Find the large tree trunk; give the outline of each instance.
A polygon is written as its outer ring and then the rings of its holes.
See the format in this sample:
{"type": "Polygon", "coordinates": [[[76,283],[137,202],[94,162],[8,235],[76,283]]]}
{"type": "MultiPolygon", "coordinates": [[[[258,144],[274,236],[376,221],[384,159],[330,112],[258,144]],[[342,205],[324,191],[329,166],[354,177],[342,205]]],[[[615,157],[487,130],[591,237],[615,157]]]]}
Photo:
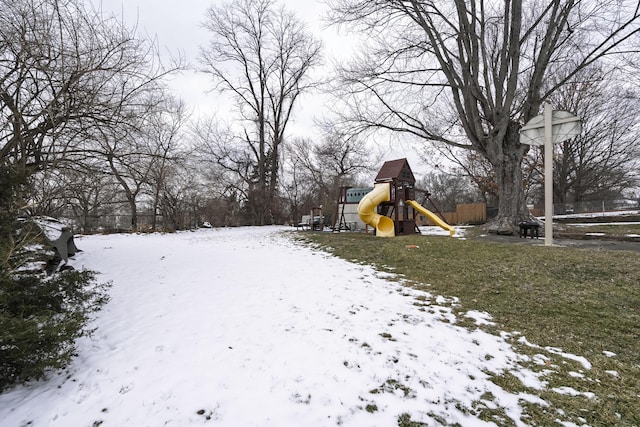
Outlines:
{"type": "Polygon", "coordinates": [[[498,234],[514,234],[518,227],[518,223],[524,220],[529,220],[533,217],[528,210],[526,202],[521,164],[524,156],[528,150],[528,146],[519,143],[519,124],[511,122],[501,144],[495,141],[490,147],[499,147],[499,150],[487,150],[487,157],[495,169],[499,197],[498,206],[498,215],[485,225],[488,232],[498,234]]]}

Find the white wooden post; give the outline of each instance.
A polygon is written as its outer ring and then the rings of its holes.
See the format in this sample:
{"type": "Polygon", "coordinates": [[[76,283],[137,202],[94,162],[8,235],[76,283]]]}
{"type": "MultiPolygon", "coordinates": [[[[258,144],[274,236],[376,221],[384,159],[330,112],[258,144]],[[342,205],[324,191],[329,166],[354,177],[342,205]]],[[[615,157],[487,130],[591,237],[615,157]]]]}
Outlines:
{"type": "Polygon", "coordinates": [[[549,103],[544,103],[544,168],[545,182],[544,186],[545,192],[545,237],[544,241],[545,246],[553,246],[553,152],[552,115],[553,110],[549,103]]]}

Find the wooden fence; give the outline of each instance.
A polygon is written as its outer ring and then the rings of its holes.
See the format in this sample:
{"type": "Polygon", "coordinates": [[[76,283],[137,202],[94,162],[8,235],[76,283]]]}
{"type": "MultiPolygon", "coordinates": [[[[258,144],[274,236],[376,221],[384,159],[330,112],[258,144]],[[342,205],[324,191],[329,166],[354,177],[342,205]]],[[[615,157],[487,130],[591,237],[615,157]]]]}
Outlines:
{"type": "MultiPolygon", "coordinates": [[[[444,219],[447,223],[451,225],[474,224],[481,224],[486,222],[486,206],[483,202],[478,204],[460,204],[456,206],[456,212],[443,213],[444,219]]],[[[426,219],[417,222],[422,225],[426,224],[433,225],[432,223],[426,219]]]]}

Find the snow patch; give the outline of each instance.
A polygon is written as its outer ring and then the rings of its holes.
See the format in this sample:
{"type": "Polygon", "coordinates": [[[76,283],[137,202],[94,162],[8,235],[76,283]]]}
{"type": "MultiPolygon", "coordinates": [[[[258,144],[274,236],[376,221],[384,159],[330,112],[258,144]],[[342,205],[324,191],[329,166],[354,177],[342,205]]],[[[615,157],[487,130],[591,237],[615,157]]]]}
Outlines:
{"type": "Polygon", "coordinates": [[[533,348],[544,349],[550,353],[555,354],[567,359],[575,361],[581,364],[585,369],[589,370],[592,368],[592,364],[584,357],[565,352],[558,348],[548,346],[546,347],[542,347],[531,343],[524,337],[519,337],[518,342],[533,348]]]}
{"type": "Polygon", "coordinates": [[[168,234],[130,234],[82,236],[83,252],[76,255],[76,265],[100,272],[99,281],[111,281],[110,300],[90,326],[97,328],[93,337],[78,340],[78,356],[65,372],[46,380],[16,387],[0,395],[0,418],[6,426],[159,425],[199,426],[210,419],[223,426],[250,425],[289,427],[302,425],[383,426],[396,425],[399,414],[408,413],[414,421],[432,425],[435,418],[450,425],[490,425],[472,416],[474,405],[486,396],[520,427],[523,400],[545,403],[534,396],[510,394],[491,381],[491,375],[510,372],[529,386],[541,386],[536,374],[519,365],[526,357],[516,354],[505,337],[457,326],[451,307],[458,300],[437,297],[406,287],[368,266],[344,261],[318,249],[297,243],[282,227],[243,227],[168,234]],[[416,298],[428,298],[431,305],[416,304],[416,298]]]}
{"type": "Polygon", "coordinates": [[[475,322],[476,325],[494,325],[496,324],[492,321],[492,317],[489,313],[472,310],[465,313],[465,317],[472,318],[475,322]]]}
{"type": "Polygon", "coordinates": [[[550,389],[553,391],[560,394],[574,396],[582,396],[586,397],[590,399],[595,399],[595,394],[591,392],[581,392],[571,387],[565,386],[561,386],[563,387],[557,387],[550,389]]]}

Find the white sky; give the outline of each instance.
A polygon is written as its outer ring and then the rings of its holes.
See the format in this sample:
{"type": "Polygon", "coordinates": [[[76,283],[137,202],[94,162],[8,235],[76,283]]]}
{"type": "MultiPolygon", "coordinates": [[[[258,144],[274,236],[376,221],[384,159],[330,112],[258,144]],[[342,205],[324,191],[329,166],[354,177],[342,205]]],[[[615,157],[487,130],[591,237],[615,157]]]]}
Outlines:
{"type": "MultiPolygon", "coordinates": [[[[97,8],[100,4],[103,10],[123,16],[126,24],[133,25],[137,23],[139,32],[158,38],[159,45],[164,52],[175,54],[179,52],[184,54],[188,63],[196,65],[200,46],[206,45],[211,36],[201,26],[207,8],[221,0],[188,0],[183,3],[172,0],[90,0],[97,8]]],[[[327,6],[317,0],[284,0],[284,5],[289,9],[295,11],[299,18],[308,25],[309,30],[324,43],[323,55],[328,73],[333,60],[347,60],[354,43],[351,37],[333,27],[327,28],[323,20],[327,6]]],[[[224,102],[219,101],[221,97],[218,93],[208,91],[213,86],[210,77],[193,71],[187,71],[173,81],[170,87],[175,91],[175,95],[183,99],[193,110],[196,115],[203,114],[209,115],[216,113],[218,117],[226,117],[224,102]]],[[[290,136],[310,137],[318,140],[318,132],[313,123],[315,117],[321,117],[327,97],[316,94],[308,94],[300,98],[293,121],[289,126],[290,136]]],[[[379,151],[387,151],[384,157],[384,161],[407,157],[415,174],[419,175],[425,168],[415,152],[409,148],[407,143],[391,147],[388,143],[388,138],[381,136],[374,144],[379,151]]]]}

